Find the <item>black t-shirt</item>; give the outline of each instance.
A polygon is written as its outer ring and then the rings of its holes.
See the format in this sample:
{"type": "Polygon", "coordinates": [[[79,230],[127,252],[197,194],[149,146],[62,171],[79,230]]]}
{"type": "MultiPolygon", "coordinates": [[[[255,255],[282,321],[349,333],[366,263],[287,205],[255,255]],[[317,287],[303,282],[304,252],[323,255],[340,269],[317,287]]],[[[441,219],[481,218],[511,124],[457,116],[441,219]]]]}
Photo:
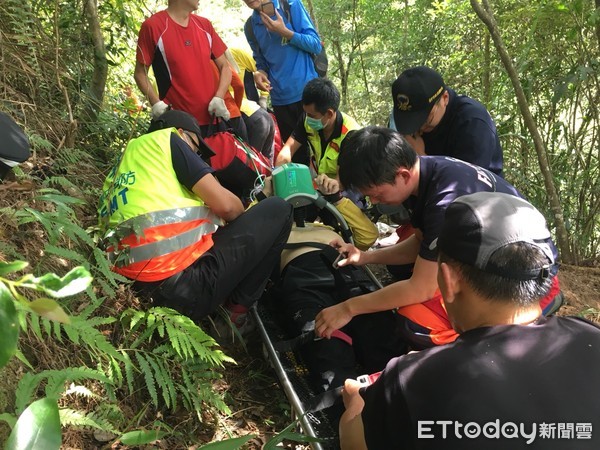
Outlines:
{"type": "Polygon", "coordinates": [[[502,176],[503,162],[503,155],[495,125],[484,105],[468,96],[458,95],[451,89],[447,89],[450,97],[444,116],[438,125],[431,132],[422,134],[425,145],[425,152],[429,155],[442,155],[454,157],[480,166],[502,176]]]}
{"type": "Polygon", "coordinates": [[[451,449],[470,450],[517,449],[569,450],[600,449],[600,329],[594,324],[575,317],[551,317],[527,326],[514,325],[477,328],[464,333],[453,343],[392,359],[376,383],[360,390],[366,404],[362,414],[366,440],[369,450],[451,449]],[[517,425],[516,433],[510,422],[517,425]],[[524,438],[520,426],[528,436],[524,438]]]}
{"type": "Polygon", "coordinates": [[[202,178],[206,175],[215,171],[196,153],[191,148],[181,137],[172,132],[170,142],[173,169],[180,183],[191,191],[193,186],[202,178]]]}
{"type": "MultiPolygon", "coordinates": [[[[423,235],[419,255],[426,260],[435,261],[437,257],[437,250],[431,250],[430,245],[438,236],[443,222],[446,208],[452,201],[461,196],[477,192],[499,192],[522,197],[519,191],[502,178],[485,169],[454,158],[438,156],[420,156],[420,173],[418,191],[418,195],[409,197],[404,203],[411,216],[411,222],[413,226],[421,231],[423,235]]],[[[557,259],[558,253],[553,243],[549,242],[557,259]]]]}

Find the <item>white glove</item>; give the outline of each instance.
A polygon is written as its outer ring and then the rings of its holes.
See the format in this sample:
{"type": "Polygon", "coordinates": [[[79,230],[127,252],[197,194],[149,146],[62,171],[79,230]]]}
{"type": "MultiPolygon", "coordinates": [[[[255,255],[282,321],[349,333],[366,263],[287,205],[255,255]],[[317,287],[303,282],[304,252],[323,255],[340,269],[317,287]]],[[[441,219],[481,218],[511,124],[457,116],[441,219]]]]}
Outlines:
{"type": "Polygon", "coordinates": [[[258,102],[259,106],[264,109],[267,109],[267,97],[260,96],[258,102]]]}
{"type": "Polygon", "coordinates": [[[157,119],[164,113],[171,108],[171,107],[161,100],[157,101],[152,107],[152,117],[153,119],[157,119]]]}
{"type": "Polygon", "coordinates": [[[208,111],[211,115],[215,115],[224,119],[225,120],[229,120],[230,114],[227,108],[223,99],[215,96],[210,102],[208,107],[208,111]]]}

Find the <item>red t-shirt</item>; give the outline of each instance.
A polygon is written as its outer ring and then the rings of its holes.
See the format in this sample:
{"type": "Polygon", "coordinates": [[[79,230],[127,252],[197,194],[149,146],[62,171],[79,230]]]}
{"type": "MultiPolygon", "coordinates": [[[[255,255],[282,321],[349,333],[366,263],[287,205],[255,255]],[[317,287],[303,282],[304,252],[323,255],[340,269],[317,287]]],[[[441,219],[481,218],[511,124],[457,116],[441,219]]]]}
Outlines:
{"type": "Polygon", "coordinates": [[[159,98],[176,109],[185,111],[195,116],[200,125],[207,125],[210,121],[207,105],[214,96],[218,86],[218,81],[214,76],[211,59],[220,57],[225,51],[227,47],[215,31],[211,23],[208,19],[190,13],[188,26],[184,27],[176,23],[165,10],[155,14],[143,22],[139,33],[136,58],[138,62],[146,66],[152,65],[159,92],[159,98]]]}

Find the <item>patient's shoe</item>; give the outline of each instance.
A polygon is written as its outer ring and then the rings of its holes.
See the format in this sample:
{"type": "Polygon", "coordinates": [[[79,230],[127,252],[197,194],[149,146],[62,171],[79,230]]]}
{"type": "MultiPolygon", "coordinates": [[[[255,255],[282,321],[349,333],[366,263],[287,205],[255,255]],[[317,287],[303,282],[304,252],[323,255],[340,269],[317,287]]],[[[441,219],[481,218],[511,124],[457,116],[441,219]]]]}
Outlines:
{"type": "Polygon", "coordinates": [[[238,332],[243,336],[249,333],[254,330],[255,326],[253,321],[250,315],[249,308],[242,305],[226,302],[223,306],[224,310],[228,315],[230,322],[236,327],[238,332]]]}
{"type": "Polygon", "coordinates": [[[234,340],[236,335],[239,337],[244,337],[254,330],[255,326],[254,322],[251,317],[248,307],[227,301],[220,310],[218,316],[214,322],[214,327],[217,334],[217,340],[228,339],[234,340]]]}

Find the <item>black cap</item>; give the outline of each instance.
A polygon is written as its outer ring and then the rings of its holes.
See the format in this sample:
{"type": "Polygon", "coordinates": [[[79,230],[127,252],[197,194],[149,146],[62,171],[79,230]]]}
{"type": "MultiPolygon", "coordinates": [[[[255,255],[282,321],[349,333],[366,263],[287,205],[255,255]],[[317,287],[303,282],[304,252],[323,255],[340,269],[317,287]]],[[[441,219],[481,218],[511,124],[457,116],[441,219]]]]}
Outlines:
{"type": "Polygon", "coordinates": [[[25,161],[30,157],[29,142],[27,137],[19,126],[11,117],[4,113],[0,112],[0,141],[3,145],[0,145],[0,158],[7,160],[9,165],[20,163],[25,161]]]}
{"type": "Polygon", "coordinates": [[[524,199],[503,193],[481,192],[459,197],[448,206],[443,224],[438,238],[432,242],[430,249],[437,248],[451,258],[489,273],[517,280],[528,280],[547,277],[556,263],[551,242],[551,235],[546,225],[545,219],[539,211],[524,199]],[[518,242],[527,243],[538,248],[548,258],[548,264],[542,267],[533,267],[523,271],[517,271],[511,266],[501,267],[489,262],[490,257],[498,250],[506,246],[518,242]]]}
{"type": "Polygon", "coordinates": [[[0,112],[0,141],[3,145],[0,145],[0,181],[2,181],[7,174],[13,167],[26,160],[30,157],[29,141],[23,131],[12,118],[4,113],[0,112]]]}
{"type": "Polygon", "coordinates": [[[445,85],[442,76],[431,68],[424,66],[418,66],[404,71],[400,75],[394,82],[392,86],[392,94],[394,105],[394,120],[397,131],[403,134],[412,134],[419,130],[426,121],[433,107],[445,90],[445,85]]]}
{"type": "Polygon", "coordinates": [[[159,130],[173,127],[193,133],[198,137],[199,144],[198,148],[201,156],[206,157],[214,156],[214,152],[203,140],[200,127],[196,119],[189,113],[179,110],[168,110],[156,119],[152,120],[148,132],[149,133],[159,130]]]}

